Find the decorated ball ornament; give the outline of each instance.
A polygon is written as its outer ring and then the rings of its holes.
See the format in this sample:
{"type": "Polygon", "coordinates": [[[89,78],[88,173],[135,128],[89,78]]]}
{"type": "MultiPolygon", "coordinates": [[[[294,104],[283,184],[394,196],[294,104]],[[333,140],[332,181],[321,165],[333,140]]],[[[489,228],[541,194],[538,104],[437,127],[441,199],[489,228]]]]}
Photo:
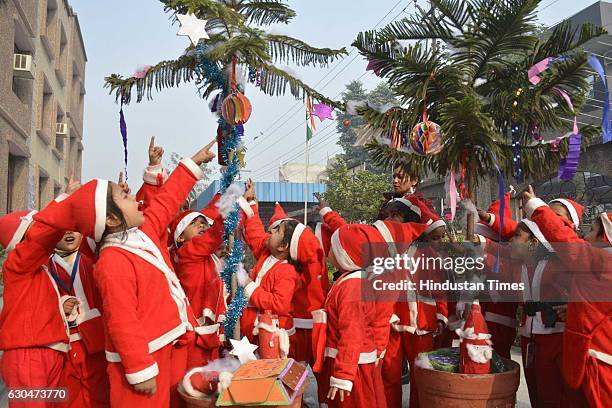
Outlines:
{"type": "Polygon", "coordinates": [[[238,91],[236,91],[226,97],[222,104],[221,114],[226,122],[231,125],[241,125],[245,123],[249,120],[252,111],[252,107],[250,101],[245,95],[238,91]]]}
{"type": "Polygon", "coordinates": [[[441,139],[441,131],[440,127],[437,123],[430,121],[425,121],[423,122],[419,122],[412,130],[409,137],[409,142],[412,149],[416,154],[423,156],[439,153],[443,146],[441,139]]]}
{"type": "Polygon", "coordinates": [[[351,123],[350,119],[344,119],[342,123],[344,127],[349,127],[351,123]]]}

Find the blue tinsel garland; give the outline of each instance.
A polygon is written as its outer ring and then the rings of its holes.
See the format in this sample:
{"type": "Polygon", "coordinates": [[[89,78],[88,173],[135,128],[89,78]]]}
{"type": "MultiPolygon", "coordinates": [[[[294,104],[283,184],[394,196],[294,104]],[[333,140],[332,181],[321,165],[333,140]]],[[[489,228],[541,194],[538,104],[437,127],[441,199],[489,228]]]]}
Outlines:
{"type": "MultiPolygon", "coordinates": [[[[218,123],[219,128],[225,133],[230,131],[230,138],[223,144],[221,155],[228,164],[227,169],[222,174],[220,182],[221,186],[221,194],[225,193],[226,189],[232,184],[240,169],[240,165],[237,153],[229,160],[230,151],[237,152],[244,130],[242,125],[231,126],[220,116],[218,123]]],[[[222,92],[220,101],[225,97],[224,93],[227,88],[227,82],[217,63],[210,62],[207,57],[207,48],[199,45],[196,51],[197,58],[196,73],[198,88],[201,94],[211,84],[222,92]]],[[[247,303],[243,288],[239,286],[225,314],[224,329],[226,336],[231,337],[236,324],[239,320],[247,303]]],[[[243,242],[236,238],[230,252],[225,261],[221,276],[227,288],[231,288],[231,280],[244,256],[243,242]]],[[[230,235],[234,233],[240,224],[241,219],[239,205],[235,206],[224,222],[224,242],[228,243],[230,235]]]]}

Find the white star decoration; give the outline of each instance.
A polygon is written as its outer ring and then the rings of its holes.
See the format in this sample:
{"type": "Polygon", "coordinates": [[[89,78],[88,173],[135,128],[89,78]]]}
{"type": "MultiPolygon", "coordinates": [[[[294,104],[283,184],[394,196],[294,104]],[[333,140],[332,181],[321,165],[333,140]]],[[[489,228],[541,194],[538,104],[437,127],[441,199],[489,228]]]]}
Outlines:
{"type": "Polygon", "coordinates": [[[207,20],[198,19],[195,15],[191,14],[186,15],[182,14],[176,14],[181,26],[179,31],[178,31],[177,35],[182,36],[188,36],[195,47],[201,39],[210,39],[205,29],[205,27],[207,20]]]}
{"type": "Polygon", "coordinates": [[[241,364],[243,364],[249,361],[252,361],[257,359],[253,352],[259,347],[256,345],[254,345],[249,342],[246,336],[239,340],[230,339],[233,348],[230,354],[236,356],[239,360],[241,364]]]}

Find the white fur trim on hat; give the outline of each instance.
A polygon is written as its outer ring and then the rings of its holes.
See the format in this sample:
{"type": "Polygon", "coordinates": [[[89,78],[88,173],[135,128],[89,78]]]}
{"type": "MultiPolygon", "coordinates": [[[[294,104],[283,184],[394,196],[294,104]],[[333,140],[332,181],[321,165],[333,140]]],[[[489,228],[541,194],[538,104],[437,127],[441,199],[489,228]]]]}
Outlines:
{"type": "Polygon", "coordinates": [[[420,217],[421,216],[421,212],[420,208],[412,203],[411,201],[404,198],[393,198],[389,201],[392,202],[399,202],[403,204],[409,208],[409,209],[420,217]]]}
{"type": "Polygon", "coordinates": [[[578,228],[580,224],[580,219],[577,212],[575,208],[568,200],[561,198],[550,200],[549,205],[553,203],[557,203],[561,204],[566,208],[570,215],[570,217],[574,226],[574,229],[578,228]]]}
{"type": "Polygon", "coordinates": [[[191,223],[193,221],[199,217],[202,217],[206,218],[204,215],[198,212],[193,212],[188,214],[184,217],[181,220],[177,225],[177,226],[174,232],[173,239],[175,243],[176,243],[179,237],[191,223]]]}
{"type": "Polygon", "coordinates": [[[437,228],[446,226],[446,224],[443,220],[439,219],[441,220],[434,221],[429,224],[428,225],[425,231],[426,235],[430,233],[437,228]]]}
{"type": "Polygon", "coordinates": [[[391,232],[384,221],[378,219],[373,225],[379,232],[387,244],[391,255],[394,256],[397,254],[397,249],[395,245],[395,241],[391,232]]]}
{"type": "Polygon", "coordinates": [[[554,252],[552,245],[547,241],[544,235],[536,223],[528,219],[523,219],[521,222],[527,226],[527,227],[543,246],[550,252],[554,252]]]}
{"type": "Polygon", "coordinates": [[[362,268],[355,263],[348,254],[340,242],[339,233],[340,230],[336,230],[333,234],[331,238],[331,248],[338,263],[341,268],[345,271],[356,271],[362,268]]]}
{"type": "Polygon", "coordinates": [[[270,231],[274,228],[278,226],[283,222],[288,220],[292,220],[292,218],[284,218],[276,221],[269,226],[268,231],[270,231]]]}
{"type": "Polygon", "coordinates": [[[612,222],[609,218],[607,214],[607,212],[603,212],[600,216],[602,223],[603,229],[608,241],[612,243],[612,222]]]}
{"type": "Polygon", "coordinates": [[[293,260],[297,261],[298,259],[299,241],[302,234],[306,228],[305,224],[299,223],[295,228],[291,238],[290,245],[290,255],[293,260]]]}
{"type": "Polygon", "coordinates": [[[21,221],[6,249],[9,251],[13,250],[17,244],[21,242],[30,225],[34,222],[33,217],[38,211],[32,210],[27,214],[21,217],[21,221]]]}
{"type": "Polygon", "coordinates": [[[95,213],[94,238],[95,242],[100,242],[101,239],[106,227],[107,195],[109,186],[109,182],[107,180],[97,179],[95,193],[94,201],[95,209],[94,207],[95,213]]]}
{"type": "Polygon", "coordinates": [[[194,374],[199,373],[203,374],[205,372],[202,367],[196,367],[189,370],[185,375],[182,381],[182,385],[185,392],[189,395],[193,397],[202,399],[207,397],[207,395],[198,390],[194,389],[191,382],[191,378],[194,374]]]}
{"type": "Polygon", "coordinates": [[[482,223],[476,223],[475,226],[474,233],[493,240],[498,242],[499,238],[499,235],[493,231],[493,229],[487,225],[482,223]]]}

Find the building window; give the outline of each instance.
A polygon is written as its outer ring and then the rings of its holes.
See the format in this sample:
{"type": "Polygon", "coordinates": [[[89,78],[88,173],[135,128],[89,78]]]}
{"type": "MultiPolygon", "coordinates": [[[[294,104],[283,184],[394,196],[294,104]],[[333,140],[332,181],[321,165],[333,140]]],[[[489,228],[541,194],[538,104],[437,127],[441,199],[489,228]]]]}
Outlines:
{"type": "MultiPolygon", "coordinates": [[[[30,72],[23,70],[15,70],[13,67],[12,84],[12,89],[13,93],[17,96],[22,103],[29,106],[31,102],[31,99],[33,87],[33,81],[30,76],[30,72]]],[[[19,47],[16,42],[14,45],[14,54],[31,55],[29,51],[24,50],[19,47]]],[[[16,30],[14,35],[18,35],[18,31],[16,30]]]]}
{"type": "Polygon", "coordinates": [[[7,178],[7,186],[6,209],[6,213],[13,211],[13,197],[15,186],[16,179],[16,175],[17,157],[9,153],[8,163],[7,178]]]}
{"type": "Polygon", "coordinates": [[[55,141],[55,147],[58,152],[63,155],[64,153],[64,143],[66,136],[67,131],[67,127],[64,121],[64,115],[60,112],[58,106],[58,112],[56,118],[55,141]]]}
{"type": "Polygon", "coordinates": [[[48,177],[42,173],[39,174],[38,185],[38,209],[41,210],[43,209],[46,203],[46,193],[49,181],[48,177]]]}

